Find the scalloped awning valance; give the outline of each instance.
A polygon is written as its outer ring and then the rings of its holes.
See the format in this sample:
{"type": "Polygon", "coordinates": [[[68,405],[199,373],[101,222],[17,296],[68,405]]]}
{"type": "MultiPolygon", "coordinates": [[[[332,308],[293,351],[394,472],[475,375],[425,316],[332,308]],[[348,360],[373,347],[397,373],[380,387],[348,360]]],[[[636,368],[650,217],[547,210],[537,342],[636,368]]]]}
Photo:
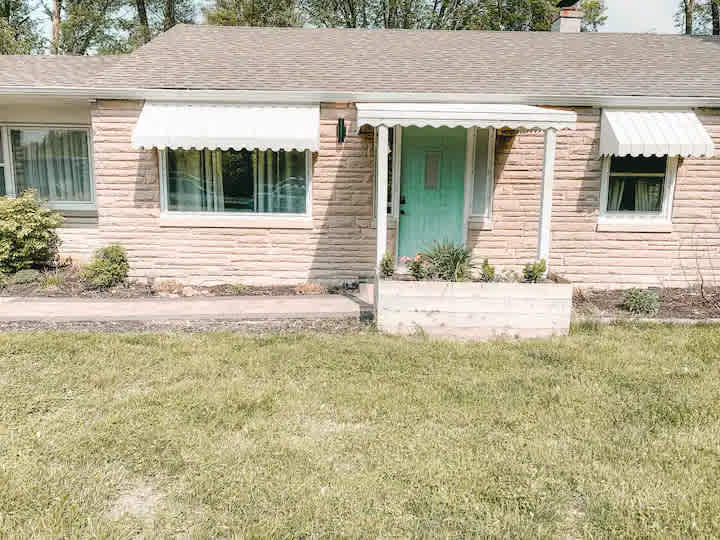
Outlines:
{"type": "Polygon", "coordinates": [[[600,146],[600,155],[630,156],[672,156],[693,157],[706,156],[711,158],[714,154],[713,141],[693,110],[603,110],[600,146]]]}
{"type": "Polygon", "coordinates": [[[318,105],[274,105],[171,103],[145,102],[132,136],[132,147],[139,148],[229,149],[290,150],[303,150],[318,151],[320,122],[318,105]]]}
{"type": "Polygon", "coordinates": [[[356,103],[358,117],[356,126],[358,130],[364,125],[393,127],[394,126],[466,127],[524,129],[530,130],[561,129],[572,129],[576,127],[577,116],[575,112],[524,105],[512,104],[442,104],[420,103],[356,103]]]}

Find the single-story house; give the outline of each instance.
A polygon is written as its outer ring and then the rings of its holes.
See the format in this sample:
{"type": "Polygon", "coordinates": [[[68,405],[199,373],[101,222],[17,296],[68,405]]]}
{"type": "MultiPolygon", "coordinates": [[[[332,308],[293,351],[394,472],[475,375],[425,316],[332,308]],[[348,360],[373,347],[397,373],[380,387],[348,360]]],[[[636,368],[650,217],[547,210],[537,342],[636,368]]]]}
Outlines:
{"type": "Polygon", "coordinates": [[[501,32],[218,27],[180,24],[132,54],[112,57],[0,56],[0,193],[12,196],[30,187],[67,216],[62,232],[63,252],[81,260],[101,246],[119,241],[128,251],[134,278],[167,279],[191,283],[288,284],[309,281],[340,282],[373,279],[381,255],[411,256],[434,241],[449,240],[467,245],[478,260],[486,258],[499,268],[518,269],[531,260],[546,259],[551,272],[586,287],[681,286],[720,279],[720,101],[720,40],[676,35],[580,33],[573,5],[562,11],[553,32],[501,32]]]}

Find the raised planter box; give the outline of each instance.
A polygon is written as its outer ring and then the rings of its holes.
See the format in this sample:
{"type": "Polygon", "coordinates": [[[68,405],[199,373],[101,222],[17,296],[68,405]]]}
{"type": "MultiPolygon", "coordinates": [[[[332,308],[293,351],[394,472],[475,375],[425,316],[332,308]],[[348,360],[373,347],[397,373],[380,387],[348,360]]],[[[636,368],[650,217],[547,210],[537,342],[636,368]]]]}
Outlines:
{"type": "Polygon", "coordinates": [[[451,283],[445,282],[380,280],[376,291],[377,325],[383,331],[395,334],[410,334],[420,331],[433,336],[469,339],[487,339],[495,337],[544,337],[567,334],[569,330],[572,302],[572,285],[551,283],[532,284],[520,283],[451,283]]]}

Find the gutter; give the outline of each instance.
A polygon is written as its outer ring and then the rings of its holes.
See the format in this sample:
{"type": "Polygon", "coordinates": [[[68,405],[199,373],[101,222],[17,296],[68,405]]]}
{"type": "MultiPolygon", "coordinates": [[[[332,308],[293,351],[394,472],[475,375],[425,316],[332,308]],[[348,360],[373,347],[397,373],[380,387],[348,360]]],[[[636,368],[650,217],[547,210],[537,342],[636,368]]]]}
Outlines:
{"type": "Polygon", "coordinates": [[[396,92],[355,92],[247,90],[157,89],[123,88],[117,89],[86,87],[64,87],[0,86],[0,96],[56,97],[63,98],[138,100],[204,102],[283,103],[336,103],[381,102],[450,103],[492,103],[538,105],[565,107],[569,106],[655,108],[720,108],[720,97],[686,97],[573,95],[448,93],[396,92]]]}

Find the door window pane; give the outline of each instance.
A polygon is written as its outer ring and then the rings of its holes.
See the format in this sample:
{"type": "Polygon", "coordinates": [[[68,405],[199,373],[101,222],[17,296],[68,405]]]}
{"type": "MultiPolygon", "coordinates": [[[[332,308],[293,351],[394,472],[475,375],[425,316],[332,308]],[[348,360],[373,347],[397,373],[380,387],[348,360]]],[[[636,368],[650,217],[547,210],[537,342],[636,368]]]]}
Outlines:
{"type": "Polygon", "coordinates": [[[288,151],[227,151],[169,150],[167,154],[167,177],[168,192],[167,206],[170,211],[228,212],[287,213],[305,214],[306,210],[307,187],[306,152],[288,151]]]}
{"type": "Polygon", "coordinates": [[[30,188],[37,190],[40,197],[51,202],[91,202],[92,194],[87,131],[81,130],[31,128],[33,129],[12,129],[10,135],[16,186],[18,194],[30,188]]]}
{"type": "Polygon", "coordinates": [[[427,190],[437,190],[439,183],[440,164],[442,152],[434,152],[426,152],[424,188],[427,190]]]}

